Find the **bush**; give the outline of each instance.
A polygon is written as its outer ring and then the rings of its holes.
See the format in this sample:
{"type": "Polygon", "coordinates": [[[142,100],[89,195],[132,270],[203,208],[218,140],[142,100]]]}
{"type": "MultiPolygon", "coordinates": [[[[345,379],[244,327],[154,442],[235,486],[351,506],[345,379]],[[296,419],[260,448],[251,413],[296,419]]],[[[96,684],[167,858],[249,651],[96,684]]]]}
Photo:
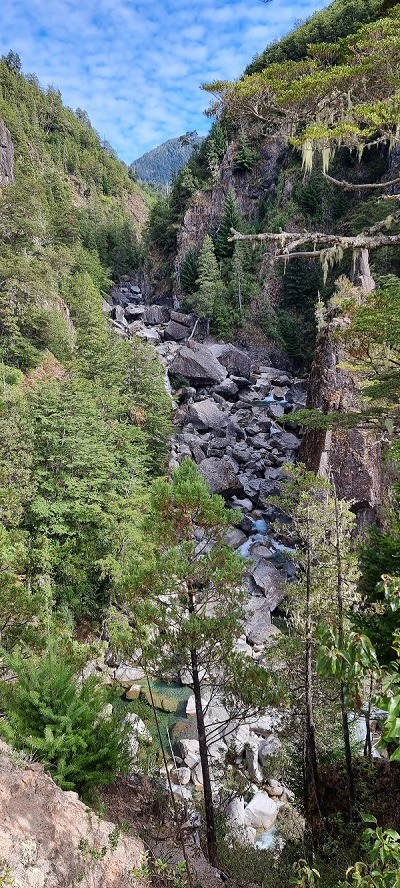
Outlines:
{"type": "Polygon", "coordinates": [[[110,783],[115,779],[116,772],[128,772],[130,760],[128,741],[129,726],[123,725],[115,714],[106,717],[102,714],[108,698],[93,676],[79,684],[75,666],[69,662],[60,643],[51,642],[46,652],[41,658],[31,652],[27,658],[19,651],[5,657],[7,665],[17,676],[15,683],[2,685],[0,698],[7,717],[1,722],[0,731],[5,740],[18,750],[22,750],[44,763],[56,783],[63,789],[84,792],[94,787],[110,783]]]}

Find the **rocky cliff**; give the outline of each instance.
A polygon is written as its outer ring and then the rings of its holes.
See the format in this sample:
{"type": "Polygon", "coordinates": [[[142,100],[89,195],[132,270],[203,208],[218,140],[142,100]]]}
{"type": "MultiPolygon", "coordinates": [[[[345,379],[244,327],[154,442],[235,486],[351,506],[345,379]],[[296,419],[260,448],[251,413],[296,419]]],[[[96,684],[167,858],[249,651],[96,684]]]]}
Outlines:
{"type": "Polygon", "coordinates": [[[16,753],[11,754],[6,744],[0,743],[0,883],[18,888],[71,888],[79,883],[97,888],[145,888],[146,882],[133,874],[141,868],[144,857],[144,846],[140,840],[119,834],[114,824],[101,820],[81,802],[75,792],[62,792],[44,771],[41,765],[20,760],[16,753]]]}
{"type": "Polygon", "coordinates": [[[10,133],[3,121],[0,117],[0,184],[3,185],[12,184],[14,181],[14,147],[10,133]]]}
{"type": "MultiPolygon", "coordinates": [[[[330,430],[307,430],[302,442],[299,458],[314,472],[326,478],[333,477],[339,498],[345,499],[357,515],[359,527],[375,518],[383,497],[382,444],[377,432],[362,428],[346,429],[338,428],[330,430]]],[[[311,409],[319,409],[323,414],[339,412],[357,412],[361,409],[360,375],[348,368],[348,357],[339,334],[348,322],[346,318],[332,316],[319,334],[315,356],[309,379],[307,407],[311,409]]]]}

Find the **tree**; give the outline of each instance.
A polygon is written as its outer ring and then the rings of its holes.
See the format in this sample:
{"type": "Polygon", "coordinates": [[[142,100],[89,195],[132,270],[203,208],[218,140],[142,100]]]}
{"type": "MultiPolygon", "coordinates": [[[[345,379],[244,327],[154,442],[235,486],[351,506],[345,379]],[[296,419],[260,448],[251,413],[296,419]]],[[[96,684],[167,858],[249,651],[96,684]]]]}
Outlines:
{"type": "Polygon", "coordinates": [[[270,676],[250,659],[234,653],[234,642],[242,630],[244,593],[241,587],[243,560],[223,541],[226,529],[238,516],[227,509],[221,496],[212,495],[193,462],[187,458],[175,472],[171,482],[160,480],[154,482],[151,495],[151,509],[146,523],[147,535],[147,554],[133,565],[124,590],[124,599],[129,602],[131,619],[135,628],[133,643],[142,647],[144,660],[152,674],[164,674],[178,669],[189,670],[196,703],[196,718],[203,778],[208,853],[211,865],[217,865],[216,831],[208,749],[209,736],[206,732],[204,709],[214,699],[227,705],[228,713],[227,726],[237,724],[240,714],[265,707],[273,695],[270,676]]]}
{"type": "Polygon", "coordinates": [[[61,642],[50,639],[46,652],[38,656],[31,651],[26,657],[18,650],[4,658],[7,664],[17,677],[11,685],[3,682],[0,690],[0,698],[7,717],[1,722],[1,735],[16,749],[22,749],[44,763],[57,784],[63,789],[85,791],[113,781],[118,771],[126,773],[129,766],[128,727],[122,723],[118,714],[107,716],[103,713],[108,697],[93,677],[78,684],[77,669],[61,642]]]}
{"type": "Polygon", "coordinates": [[[232,229],[236,229],[240,222],[240,217],[238,212],[234,192],[230,186],[226,196],[222,218],[218,230],[215,245],[215,252],[218,260],[226,259],[232,257],[234,250],[234,244],[230,239],[232,229]]]}
{"type": "MultiPolygon", "coordinates": [[[[290,621],[296,634],[301,640],[303,651],[303,685],[307,767],[305,788],[307,802],[308,782],[312,782],[317,810],[322,814],[315,720],[314,686],[315,682],[315,652],[317,647],[316,630],[319,623],[332,624],[342,639],[344,631],[345,611],[354,597],[356,578],[356,559],[351,545],[350,534],[355,520],[345,503],[338,501],[328,482],[304,470],[302,465],[286,468],[288,476],[277,504],[285,512],[291,515],[291,523],[285,531],[295,548],[293,558],[297,568],[296,580],[288,585],[288,595],[290,599],[290,621]]],[[[354,794],[346,703],[342,686],[339,687],[343,734],[348,776],[350,805],[354,806],[354,794]]]]}
{"type": "Polygon", "coordinates": [[[186,253],[181,265],[179,273],[180,281],[180,287],[185,295],[189,295],[195,292],[199,275],[198,261],[194,250],[190,248],[186,253]]]}
{"type": "MultiPolygon", "coordinates": [[[[311,171],[317,157],[321,155],[323,172],[333,184],[353,190],[371,190],[393,187],[399,182],[398,178],[383,183],[341,182],[328,175],[329,164],[337,147],[344,146],[352,150],[357,149],[360,157],[368,147],[386,144],[391,148],[399,141],[398,122],[398,91],[400,80],[398,49],[400,42],[400,10],[396,7],[391,13],[375,22],[366,25],[334,47],[330,44],[320,44],[310,47],[308,56],[299,60],[272,64],[264,70],[247,76],[233,84],[219,82],[203,87],[208,91],[217,95],[218,99],[209,114],[220,113],[241,120],[243,127],[256,127],[267,138],[276,137],[276,133],[302,151],[303,165],[307,174],[311,171]],[[366,82],[371,81],[367,94],[366,82]],[[390,64],[391,76],[386,75],[390,64]]],[[[317,231],[267,233],[243,235],[236,231],[232,233],[233,241],[244,239],[276,242],[280,248],[274,257],[287,260],[297,257],[319,258],[326,272],[329,266],[342,257],[343,250],[351,249],[359,267],[356,274],[365,292],[373,288],[368,262],[368,250],[400,245],[400,234],[387,234],[385,230],[399,220],[400,214],[396,212],[354,237],[317,231]],[[298,251],[304,245],[312,245],[309,249],[298,251]],[[316,250],[314,245],[321,245],[322,249],[316,250]]]]}
{"type": "Polygon", "coordinates": [[[204,239],[200,253],[198,263],[198,275],[197,284],[198,288],[192,297],[192,304],[194,309],[200,318],[208,319],[212,318],[215,303],[217,299],[223,297],[225,290],[221,275],[214,251],[214,246],[211,237],[207,234],[204,239]]]}

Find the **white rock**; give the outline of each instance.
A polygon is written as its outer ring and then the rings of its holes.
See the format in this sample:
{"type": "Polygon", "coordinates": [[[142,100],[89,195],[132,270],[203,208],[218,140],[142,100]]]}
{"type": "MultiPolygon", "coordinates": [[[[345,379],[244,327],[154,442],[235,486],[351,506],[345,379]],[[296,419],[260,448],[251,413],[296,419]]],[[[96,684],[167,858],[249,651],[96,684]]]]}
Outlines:
{"type": "Polygon", "coordinates": [[[124,722],[129,724],[130,728],[131,735],[141,741],[147,744],[152,744],[152,736],[144,723],[136,713],[129,713],[124,717],[124,722]]]}
{"type": "Polygon", "coordinates": [[[231,800],[227,806],[226,813],[229,824],[233,826],[240,827],[244,827],[244,809],[245,811],[244,798],[242,797],[236,797],[231,800]]]}
{"type": "Polygon", "coordinates": [[[277,710],[272,709],[252,722],[250,726],[253,732],[263,737],[268,737],[275,731],[279,731],[282,726],[282,714],[277,710]]]}
{"type": "Polygon", "coordinates": [[[180,767],[178,768],[172,768],[170,771],[170,775],[172,783],[184,786],[190,782],[191,777],[191,773],[190,768],[186,767],[180,767]]]}
{"type": "Polygon", "coordinates": [[[281,747],[281,743],[278,738],[271,734],[270,736],[266,738],[261,740],[259,744],[258,753],[259,761],[262,767],[268,766],[270,757],[274,755],[278,752],[281,747]]]}
{"type": "Polygon", "coordinates": [[[251,733],[246,743],[245,749],[246,757],[246,766],[251,780],[261,784],[263,778],[262,772],[259,765],[258,759],[259,739],[255,734],[251,733]]]}
{"type": "Polygon", "coordinates": [[[192,739],[181,739],[179,742],[179,746],[180,754],[186,765],[190,768],[194,768],[198,764],[200,759],[199,744],[198,740],[192,739]]]}
{"type": "Polygon", "coordinates": [[[276,819],[278,811],[278,806],[274,800],[270,798],[266,792],[262,791],[257,791],[250,803],[246,806],[244,814],[244,821],[245,825],[258,829],[263,829],[267,830],[272,827],[276,819]]]}
{"type": "Polygon", "coordinates": [[[204,782],[201,764],[200,763],[194,767],[191,773],[191,779],[194,785],[195,789],[199,791],[203,789],[204,782]]]}
{"type": "Polygon", "coordinates": [[[135,682],[144,677],[144,673],[142,669],[133,667],[123,664],[115,670],[114,674],[114,678],[117,683],[129,689],[135,682]]]}
{"type": "Polygon", "coordinates": [[[250,729],[248,725],[244,724],[245,725],[240,725],[235,729],[231,731],[228,725],[225,734],[225,740],[228,746],[228,749],[233,751],[237,755],[241,755],[244,751],[246,743],[249,741],[250,735],[250,729]]]}

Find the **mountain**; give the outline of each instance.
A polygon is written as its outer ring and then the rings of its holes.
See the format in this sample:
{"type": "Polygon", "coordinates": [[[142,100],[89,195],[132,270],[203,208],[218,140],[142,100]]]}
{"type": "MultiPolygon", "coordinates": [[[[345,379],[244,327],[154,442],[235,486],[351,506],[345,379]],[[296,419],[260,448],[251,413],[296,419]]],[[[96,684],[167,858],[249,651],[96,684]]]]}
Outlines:
{"type": "Polygon", "coordinates": [[[140,181],[167,185],[171,182],[171,178],[178,173],[181,168],[185,166],[195,150],[205,140],[194,131],[173,139],[168,140],[140,157],[131,164],[130,168],[137,176],[140,181]]]}

